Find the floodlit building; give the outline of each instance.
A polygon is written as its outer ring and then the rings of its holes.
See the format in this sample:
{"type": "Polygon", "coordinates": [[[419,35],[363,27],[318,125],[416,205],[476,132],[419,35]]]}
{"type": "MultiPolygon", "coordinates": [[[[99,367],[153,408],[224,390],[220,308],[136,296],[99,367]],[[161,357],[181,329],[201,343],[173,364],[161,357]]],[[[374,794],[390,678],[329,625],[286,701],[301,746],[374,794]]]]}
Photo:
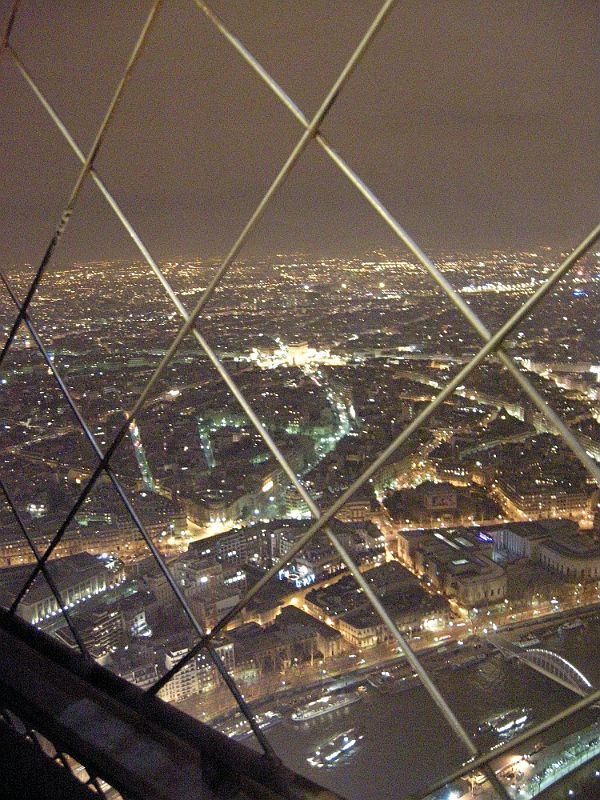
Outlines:
{"type": "MultiPolygon", "coordinates": [[[[125,579],[125,572],[122,564],[118,561],[100,558],[87,553],[81,553],[77,555],[49,561],[47,567],[66,606],[71,608],[86,602],[90,598],[103,593],[120,585],[125,579]]],[[[25,595],[19,607],[20,616],[33,625],[41,625],[61,614],[59,604],[45,579],[37,579],[25,595]]],[[[26,566],[6,569],[0,572],[0,603],[8,607],[31,573],[31,567],[26,566]]]]}

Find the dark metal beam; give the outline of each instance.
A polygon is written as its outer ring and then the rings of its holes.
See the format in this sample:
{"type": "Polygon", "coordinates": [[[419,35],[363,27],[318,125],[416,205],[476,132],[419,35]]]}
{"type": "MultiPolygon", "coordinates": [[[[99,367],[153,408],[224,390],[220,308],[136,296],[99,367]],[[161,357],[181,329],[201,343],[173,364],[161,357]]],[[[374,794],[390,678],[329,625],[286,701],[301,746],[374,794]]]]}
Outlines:
{"type": "Polygon", "coordinates": [[[48,800],[48,798],[61,798],[61,800],[97,800],[97,795],[75,777],[64,767],[59,765],[51,758],[7,724],[0,723],[0,772],[2,784],[2,797],[8,800],[48,800]]]}
{"type": "Polygon", "coordinates": [[[279,800],[341,800],[340,796],[293,772],[276,759],[254,751],[124,681],[99,665],[90,663],[56,640],[0,609],[0,705],[12,711],[61,750],[70,754],[87,768],[132,800],[186,800],[240,798],[244,797],[279,800]]]}

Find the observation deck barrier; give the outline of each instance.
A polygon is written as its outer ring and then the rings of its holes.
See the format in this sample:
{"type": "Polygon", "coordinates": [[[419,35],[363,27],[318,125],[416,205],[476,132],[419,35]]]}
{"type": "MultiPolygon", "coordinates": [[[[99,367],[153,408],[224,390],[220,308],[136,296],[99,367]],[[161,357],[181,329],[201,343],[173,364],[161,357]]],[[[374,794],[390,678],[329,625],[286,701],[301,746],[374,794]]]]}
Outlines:
{"type": "Polygon", "coordinates": [[[16,798],[23,789],[22,797],[93,797],[101,793],[110,798],[122,797],[131,800],[264,800],[341,800],[340,796],[291,771],[276,757],[253,750],[181,712],[155,696],[146,693],[12,615],[0,609],[0,738],[15,755],[10,761],[2,755],[3,792],[12,787],[16,798]],[[55,786],[58,791],[53,795],[48,787],[55,786]]]}
{"type": "MultiPolygon", "coordinates": [[[[48,752],[53,760],[82,771],[86,780],[79,787],[69,784],[74,796],[120,793],[124,798],[273,798],[336,798],[335,794],[283,767],[235,682],[215,651],[214,640],[260,591],[318,532],[323,532],[408,661],[465,751],[468,762],[452,779],[482,768],[498,797],[508,797],[490,764],[499,752],[482,754],[344,545],[328,523],[467,380],[488,357],[497,358],[554,432],[581,462],[593,481],[600,486],[600,467],[573,432],[545,400],[509,350],[510,337],[600,237],[600,224],[593,228],[495,332],[490,331],[468,303],[322,132],[323,123],[381,27],[390,19],[395,0],[384,0],[313,116],[308,117],[239,39],[203,0],[189,0],[227,46],[231,47],[299,125],[300,136],[208,283],[188,310],[98,171],[96,160],[119,108],[127,99],[126,87],[144,47],[152,47],[151,31],[161,24],[161,8],[168,0],[148,0],[147,14],[88,152],[83,151],[49,100],[11,35],[20,23],[20,0],[13,0],[0,43],[1,68],[15,70],[67,144],[78,167],[77,175],[25,295],[20,300],[4,273],[0,278],[15,312],[0,354],[0,368],[22,329],[40,353],[95,458],[95,466],[45,550],[38,553],[4,479],[0,489],[37,562],[7,612],[0,613],[0,699],[6,724],[1,733],[12,748],[16,735],[26,735],[32,763],[48,752]],[[322,509],[303,483],[205,335],[203,314],[247,240],[309,145],[313,142],[389,229],[478,336],[482,344],[414,418],[328,507],[322,509]],[[209,631],[205,631],[139,516],[113,468],[112,459],[185,341],[192,338],[215,370],[215,379],[223,382],[313,517],[304,534],[209,631]],[[33,302],[86,185],[101,195],[138,250],[149,273],[157,278],[181,324],[110,443],[100,443],[79,407],[36,324],[33,302]],[[195,646],[145,693],[93,664],[47,566],[74,518],[101,478],[113,487],[116,499],[132,520],[195,634],[195,646]],[[161,702],[155,693],[202,652],[211,658],[263,749],[262,755],[229,739],[161,702]],[[44,576],[83,655],[68,653],[56,641],[27,626],[16,617],[21,603],[39,576],[44,576]]],[[[535,729],[540,732],[599,698],[593,693],[535,729]]],[[[30,769],[32,786],[37,777],[30,769]]]]}

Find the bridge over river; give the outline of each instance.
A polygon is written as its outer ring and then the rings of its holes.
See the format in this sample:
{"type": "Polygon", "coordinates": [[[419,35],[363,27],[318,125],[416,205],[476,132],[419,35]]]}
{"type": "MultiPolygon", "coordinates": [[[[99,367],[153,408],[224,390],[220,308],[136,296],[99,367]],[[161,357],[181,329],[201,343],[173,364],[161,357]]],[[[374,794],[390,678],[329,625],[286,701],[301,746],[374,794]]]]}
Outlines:
{"type": "Polygon", "coordinates": [[[507,658],[516,659],[532,668],[539,673],[583,697],[587,696],[594,688],[590,682],[581,671],[563,657],[551,650],[535,647],[523,647],[498,634],[489,634],[486,638],[493,646],[507,658]]]}

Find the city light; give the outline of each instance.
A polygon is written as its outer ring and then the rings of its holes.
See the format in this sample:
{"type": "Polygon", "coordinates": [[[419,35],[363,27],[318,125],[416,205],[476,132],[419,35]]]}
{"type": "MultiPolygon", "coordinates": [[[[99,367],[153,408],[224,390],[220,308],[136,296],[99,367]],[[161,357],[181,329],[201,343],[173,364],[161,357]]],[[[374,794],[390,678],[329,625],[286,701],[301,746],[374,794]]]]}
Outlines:
{"type": "MultiPolygon", "coordinates": [[[[0,520],[0,604],[86,659],[99,665],[241,742],[252,737],[269,758],[296,765],[352,798],[366,795],[353,776],[363,776],[378,797],[385,777],[400,795],[419,795],[432,777],[456,765],[454,745],[465,748],[464,767],[430,796],[452,800],[497,792],[491,768],[510,799],[532,798],[600,755],[600,722],[564,713],[568,693],[593,701],[600,578],[600,393],[598,236],[585,217],[596,189],[570,105],[588,119],[593,106],[581,92],[592,56],[583,5],[568,23],[578,69],[561,57],[565,25],[537,1],[527,12],[498,16],[482,5],[476,21],[448,6],[436,16],[386,3],[367,31],[342,37],[358,44],[349,62],[330,35],[341,26],[301,7],[290,30],[277,3],[275,26],[254,9],[225,9],[222,21],[203,3],[190,4],[214,29],[207,59],[175,58],[177,79],[167,93],[155,68],[174,54],[151,49],[171,36],[155,7],[135,47],[147,44],[148,56],[123,58],[133,21],[126,3],[119,24],[100,24],[83,5],[64,31],[14,6],[0,42],[12,71],[5,106],[4,348],[1,353],[3,515],[0,520]],[[284,85],[293,87],[327,67],[318,54],[346,67],[308,116],[246,48],[259,37],[267,66],[287,57],[284,85]],[[354,69],[351,140],[365,144],[352,167],[327,141],[328,115],[354,69]],[[388,44],[423,39],[422,52],[440,52],[438,76],[401,46],[361,84],[361,58],[380,25],[388,25],[388,44]],[[47,192],[48,162],[60,176],[79,175],[53,214],[60,221],[40,262],[29,263],[47,226],[47,192]],[[84,71],[90,29],[99,52],[125,68],[107,113],[97,86],[98,64],[84,71]],[[286,153],[283,123],[252,92],[253,71],[300,130],[294,151],[286,153]],[[379,175],[386,197],[406,188],[396,220],[358,173],[379,175]],[[73,106],[102,127],[73,135],[57,113],[73,106]],[[53,55],[50,74],[25,51],[34,30],[53,55]],[[353,197],[330,202],[330,167],[353,197]],[[404,229],[404,222],[437,246],[428,256],[404,229]],[[564,230],[577,217],[588,237],[578,246],[564,230]],[[523,103],[535,84],[538,112],[524,122],[523,103]],[[62,97],[59,76],[71,73],[79,95],[62,97]],[[328,168],[296,167],[318,149],[328,168]],[[102,172],[119,184],[120,207],[103,181],[102,172]],[[55,127],[68,147],[54,154],[55,127]],[[357,192],[368,216],[356,219],[357,192]],[[543,721],[561,714],[558,732],[543,721]],[[75,141],[94,142],[89,156],[75,141]],[[124,246],[110,226],[123,226],[124,246]],[[464,112],[465,96],[478,114],[464,112]]],[[[193,54],[203,35],[172,9],[183,54],[193,54]]]]}

